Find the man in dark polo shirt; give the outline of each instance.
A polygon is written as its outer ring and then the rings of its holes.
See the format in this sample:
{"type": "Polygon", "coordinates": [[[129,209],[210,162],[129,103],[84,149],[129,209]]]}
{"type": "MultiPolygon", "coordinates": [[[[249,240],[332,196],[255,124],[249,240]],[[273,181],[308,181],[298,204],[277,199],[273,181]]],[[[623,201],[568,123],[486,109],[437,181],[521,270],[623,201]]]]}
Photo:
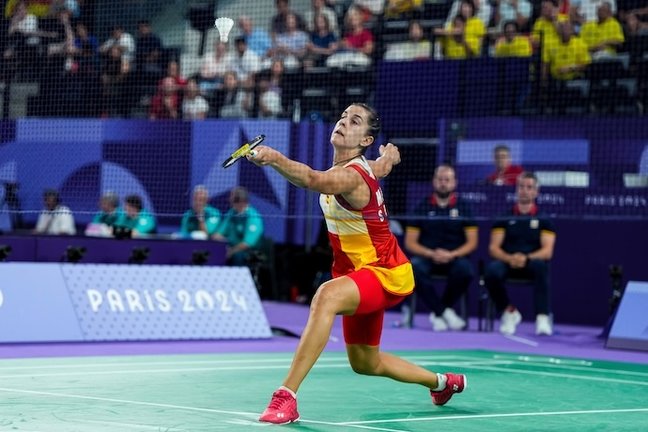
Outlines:
{"type": "Polygon", "coordinates": [[[502,313],[500,324],[500,333],[513,335],[522,318],[516,307],[510,303],[505,287],[505,282],[508,277],[519,277],[533,279],[535,283],[534,299],[536,315],[536,335],[551,335],[553,331],[550,317],[550,302],[548,272],[549,261],[552,257],[555,243],[555,231],[552,223],[548,218],[539,214],[535,202],[539,189],[537,177],[533,173],[523,172],[517,179],[516,192],[517,202],[510,213],[500,219],[494,224],[491,234],[489,249],[490,255],[494,259],[485,269],[485,284],[498,311],[502,313]]]}
{"type": "Polygon", "coordinates": [[[435,171],[433,179],[433,193],[419,204],[413,213],[415,217],[407,225],[405,239],[405,248],[410,254],[415,277],[416,293],[431,311],[430,321],[435,331],[460,330],[466,326],[466,322],[456,314],[453,307],[456,302],[467,290],[474,275],[472,267],[467,257],[477,246],[478,238],[477,225],[472,219],[472,214],[467,203],[459,199],[455,193],[457,183],[454,168],[442,164],[435,171]],[[433,286],[431,275],[442,275],[447,277],[446,289],[440,299],[433,286]]]}

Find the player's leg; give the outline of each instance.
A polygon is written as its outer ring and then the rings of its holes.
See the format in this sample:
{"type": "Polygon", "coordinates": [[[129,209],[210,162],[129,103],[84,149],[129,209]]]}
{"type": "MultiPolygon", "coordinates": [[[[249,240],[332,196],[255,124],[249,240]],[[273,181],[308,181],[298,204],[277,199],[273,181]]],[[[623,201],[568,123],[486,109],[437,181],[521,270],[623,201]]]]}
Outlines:
{"type": "Polygon", "coordinates": [[[271,401],[259,420],[265,422],[280,424],[290,423],[299,419],[299,414],[297,410],[296,392],[321,353],[328,341],[333,323],[337,314],[347,314],[352,313],[357,309],[360,299],[356,284],[349,278],[344,276],[322,284],[312,300],[308,321],[300,340],[287,376],[281,388],[274,392],[271,401]]]}

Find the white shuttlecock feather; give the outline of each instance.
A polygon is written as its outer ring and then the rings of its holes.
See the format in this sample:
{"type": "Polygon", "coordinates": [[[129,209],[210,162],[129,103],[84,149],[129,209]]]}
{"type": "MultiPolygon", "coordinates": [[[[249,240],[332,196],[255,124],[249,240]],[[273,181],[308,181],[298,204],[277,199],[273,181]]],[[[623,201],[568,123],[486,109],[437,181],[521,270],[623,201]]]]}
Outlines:
{"type": "Polygon", "coordinates": [[[220,35],[220,42],[227,42],[229,33],[233,26],[234,22],[231,18],[222,17],[215,20],[215,26],[218,30],[220,35]]]}

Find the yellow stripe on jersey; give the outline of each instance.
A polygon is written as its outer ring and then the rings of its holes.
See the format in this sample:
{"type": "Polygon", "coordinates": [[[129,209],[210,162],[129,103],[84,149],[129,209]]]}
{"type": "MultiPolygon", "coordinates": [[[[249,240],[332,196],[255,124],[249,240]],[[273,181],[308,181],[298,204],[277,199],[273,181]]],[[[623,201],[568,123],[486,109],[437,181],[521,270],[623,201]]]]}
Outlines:
{"type": "Polygon", "coordinates": [[[380,267],[365,266],[365,268],[373,272],[386,290],[393,294],[405,296],[410,294],[414,288],[414,281],[413,270],[409,261],[396,267],[388,269],[380,267]]]}

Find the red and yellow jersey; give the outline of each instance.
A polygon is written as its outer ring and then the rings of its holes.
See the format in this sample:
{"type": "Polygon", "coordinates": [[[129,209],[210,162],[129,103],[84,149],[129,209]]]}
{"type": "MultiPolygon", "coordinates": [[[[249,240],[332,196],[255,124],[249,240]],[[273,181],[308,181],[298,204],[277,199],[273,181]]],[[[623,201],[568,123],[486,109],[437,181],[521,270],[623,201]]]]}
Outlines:
{"type": "Polygon", "coordinates": [[[339,277],[360,269],[367,269],[373,272],[387,291],[399,295],[406,295],[412,292],[414,285],[414,279],[411,264],[399,246],[397,240],[390,230],[386,208],[384,203],[382,191],[366,160],[358,158],[346,165],[357,171],[368,185],[371,193],[369,203],[361,210],[353,209],[341,195],[320,194],[320,203],[326,222],[334,259],[332,269],[332,277],[339,277]]]}

